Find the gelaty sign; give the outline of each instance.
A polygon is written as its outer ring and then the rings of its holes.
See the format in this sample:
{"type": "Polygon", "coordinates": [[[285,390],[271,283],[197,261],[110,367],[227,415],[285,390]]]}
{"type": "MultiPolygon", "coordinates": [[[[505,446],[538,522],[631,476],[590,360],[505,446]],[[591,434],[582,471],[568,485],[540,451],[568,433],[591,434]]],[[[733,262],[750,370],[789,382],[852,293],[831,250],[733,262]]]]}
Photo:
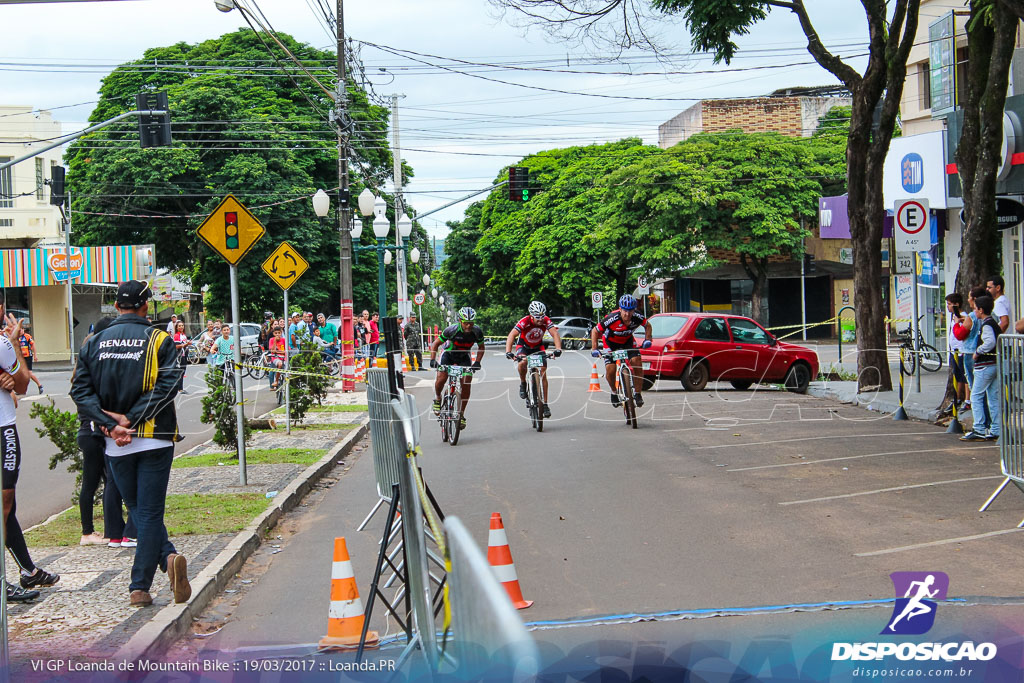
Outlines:
{"type": "MultiPolygon", "coordinates": [[[[47,257],[47,265],[56,281],[63,282],[67,281],[69,274],[67,264],[67,256],[64,250],[59,251],[49,251],[47,257]]],[[[82,274],[82,268],[83,260],[81,250],[72,250],[70,258],[70,277],[72,280],[79,279],[82,274]]]]}

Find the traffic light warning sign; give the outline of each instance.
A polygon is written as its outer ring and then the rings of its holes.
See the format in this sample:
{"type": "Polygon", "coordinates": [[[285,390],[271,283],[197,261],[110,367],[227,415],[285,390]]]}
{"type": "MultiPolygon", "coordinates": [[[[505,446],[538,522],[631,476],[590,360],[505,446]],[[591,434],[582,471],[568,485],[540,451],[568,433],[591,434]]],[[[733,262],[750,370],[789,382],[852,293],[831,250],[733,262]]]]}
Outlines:
{"type": "Polygon", "coordinates": [[[265,227],[236,199],[229,194],[208,217],[198,229],[197,234],[203,241],[226,260],[229,264],[236,265],[265,233],[265,227]]]}

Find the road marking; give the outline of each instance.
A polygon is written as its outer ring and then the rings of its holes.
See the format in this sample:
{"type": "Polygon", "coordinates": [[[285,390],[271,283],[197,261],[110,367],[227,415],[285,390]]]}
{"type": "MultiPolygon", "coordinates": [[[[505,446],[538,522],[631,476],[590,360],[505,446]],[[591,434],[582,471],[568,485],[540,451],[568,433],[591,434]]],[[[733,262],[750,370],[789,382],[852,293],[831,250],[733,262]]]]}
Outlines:
{"type": "MultiPolygon", "coordinates": [[[[924,453],[962,453],[961,449],[950,449],[927,449],[923,450],[919,449],[912,450],[858,455],[799,462],[745,467],[726,470],[730,472],[800,466],[865,458],[886,456],[891,455],[900,455],[924,453]]],[[[978,450],[984,448],[998,448],[998,446],[986,446],[973,449],[978,450]]]]}
{"type": "Polygon", "coordinates": [[[973,535],[940,540],[905,546],[881,550],[855,554],[856,557],[868,557],[924,548],[981,539],[1006,534],[1022,531],[1019,527],[1010,529],[996,531],[973,535]]]}
{"type": "Polygon", "coordinates": [[[868,491],[793,501],[782,502],[778,505],[793,505],[825,501],[869,495],[881,493],[936,486],[942,485],[1004,478],[1003,475],[994,475],[990,476],[986,476],[957,479],[886,488],[868,491]]]}
{"type": "Polygon", "coordinates": [[[937,435],[941,433],[937,431],[928,431],[930,432],[892,433],[881,433],[842,435],[837,435],[783,439],[759,442],[752,442],[692,447],[692,450],[712,449],[766,445],[781,443],[787,443],[816,440],[840,438],[844,439],[876,437],[892,437],[922,435],[937,435]]]}

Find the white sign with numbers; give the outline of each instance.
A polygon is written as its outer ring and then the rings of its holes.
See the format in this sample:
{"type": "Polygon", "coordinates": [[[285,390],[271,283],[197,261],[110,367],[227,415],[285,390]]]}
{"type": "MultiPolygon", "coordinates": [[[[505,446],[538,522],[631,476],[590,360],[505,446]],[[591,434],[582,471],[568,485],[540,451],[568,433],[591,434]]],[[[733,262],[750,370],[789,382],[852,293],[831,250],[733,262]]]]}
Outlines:
{"type": "Polygon", "coordinates": [[[602,292],[596,291],[592,293],[591,297],[592,303],[592,308],[599,309],[603,307],[603,296],[602,292]]]}
{"type": "Polygon", "coordinates": [[[913,255],[909,253],[898,253],[896,260],[896,274],[911,274],[913,270],[913,255]]]}

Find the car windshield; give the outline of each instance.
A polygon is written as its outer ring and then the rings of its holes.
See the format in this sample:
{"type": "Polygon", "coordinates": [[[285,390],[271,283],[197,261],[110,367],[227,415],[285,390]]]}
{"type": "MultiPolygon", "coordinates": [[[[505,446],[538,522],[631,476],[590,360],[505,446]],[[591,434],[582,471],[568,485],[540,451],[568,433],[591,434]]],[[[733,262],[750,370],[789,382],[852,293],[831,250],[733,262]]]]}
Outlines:
{"type": "Polygon", "coordinates": [[[649,319],[652,329],[652,334],[653,338],[665,338],[673,336],[682,328],[689,318],[688,316],[668,315],[663,316],[654,316],[649,319]]]}

